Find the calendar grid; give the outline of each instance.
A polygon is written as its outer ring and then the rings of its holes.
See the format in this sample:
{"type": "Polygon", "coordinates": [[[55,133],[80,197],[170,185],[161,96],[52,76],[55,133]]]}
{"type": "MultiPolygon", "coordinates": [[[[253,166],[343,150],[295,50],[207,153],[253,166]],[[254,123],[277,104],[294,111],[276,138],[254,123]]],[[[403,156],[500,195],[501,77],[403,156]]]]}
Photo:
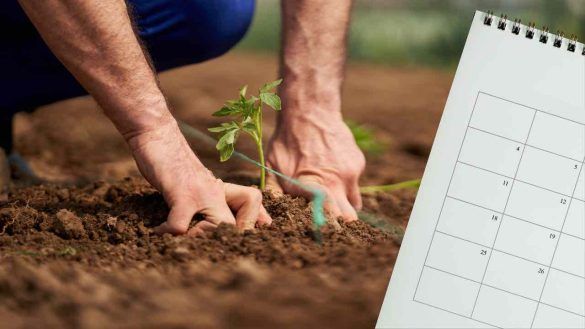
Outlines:
{"type": "Polygon", "coordinates": [[[568,118],[549,112],[544,110],[532,107],[528,105],[523,104],[507,99],[492,94],[485,92],[481,91],[477,94],[482,94],[488,96],[504,101],[510,103],[539,112],[556,117],[557,118],[572,122],[573,123],[580,125],[585,126],[584,122],[581,122],[568,118]]]}
{"type": "MultiPolygon", "coordinates": [[[[431,266],[425,264],[425,267],[447,274],[453,276],[475,283],[479,284],[482,282],[471,279],[465,277],[460,275],[431,266]]],[[[508,290],[484,283],[483,285],[487,287],[507,293],[521,298],[535,302],[538,302],[538,300],[534,299],[512,292],[508,290]]],[[[566,309],[556,306],[541,302],[541,304],[550,307],[582,317],[582,315],[566,309]]],[[[470,319],[477,320],[470,316],[464,316],[470,319]]],[[[459,314],[463,317],[464,315],[459,314]]],[[[489,324],[492,325],[494,324],[489,324]]]]}
{"type": "MultiPolygon", "coordinates": [[[[582,160],[575,159],[561,154],[532,145],[528,143],[524,143],[524,145],[529,147],[561,157],[571,160],[581,162],[582,160]]],[[[478,128],[471,126],[469,127],[472,129],[487,134],[507,140],[513,142],[522,144],[522,142],[491,132],[478,128]]]]}
{"type": "MultiPolygon", "coordinates": [[[[481,323],[495,327],[499,326],[481,320],[475,315],[483,286],[536,303],[531,325],[531,329],[535,324],[540,305],[560,310],[584,319],[585,315],[559,306],[550,304],[550,301],[542,300],[551,269],[579,279],[585,279],[585,277],[554,266],[555,257],[562,236],[570,237],[579,241],[585,241],[584,238],[564,231],[571,205],[576,201],[585,202],[575,194],[585,163],[585,159],[578,160],[573,157],[562,154],[531,144],[531,134],[537,115],[541,113],[565,120],[580,125],[585,129],[585,124],[577,121],[566,118],[492,95],[481,91],[477,94],[458,153],[441,207],[415,290],[413,297],[413,301],[481,323]],[[533,110],[529,127],[524,142],[476,127],[472,123],[480,95],[488,96],[526,108],[533,110]],[[448,199],[474,206],[501,216],[491,246],[466,239],[458,235],[445,232],[439,229],[440,220],[443,214],[448,199]],[[421,285],[425,268],[431,269],[438,272],[474,283],[479,285],[473,306],[470,313],[463,314],[455,312],[417,298],[417,294],[421,285]],[[522,223],[557,233],[558,237],[554,243],[554,251],[549,264],[543,263],[502,250],[496,247],[496,243],[505,218],[517,220],[522,223]],[[485,248],[490,251],[480,280],[475,279],[430,265],[429,258],[435,240],[438,239],[437,234],[441,234],[448,237],[485,248]],[[515,182],[521,183],[534,189],[549,192],[568,199],[568,204],[564,210],[564,216],[558,219],[563,221],[559,229],[538,224],[537,222],[509,214],[508,207],[514,188],[515,182]],[[477,204],[468,200],[463,200],[454,196],[450,192],[456,170],[462,165],[510,180],[510,186],[506,196],[503,210],[495,210],[488,206],[477,204]],[[490,263],[495,252],[506,255],[523,262],[537,265],[547,269],[546,276],[539,292],[535,291],[531,298],[527,296],[495,286],[486,281],[486,277],[490,263]],[[504,173],[467,162],[461,158],[464,145],[471,131],[475,131],[521,145],[521,153],[512,175],[508,175],[504,173]],[[518,177],[524,156],[527,149],[533,149],[553,156],[581,164],[571,194],[568,185],[565,192],[554,189],[564,190],[560,186],[552,184],[541,186],[518,177]]],[[[563,153],[576,155],[567,151],[563,153]]]]}
{"type": "Polygon", "coordinates": [[[480,284],[479,288],[473,307],[471,314],[471,318],[474,315],[479,297],[481,293],[482,287],[484,286],[484,282],[489,266],[500,230],[505,217],[504,215],[507,209],[512,191],[516,181],[517,175],[521,165],[525,152],[526,148],[526,144],[530,136],[535,119],[538,112],[536,110],[533,115],[526,139],[522,144],[523,146],[519,161],[516,167],[514,175],[512,179],[511,184],[503,211],[501,211],[502,217],[498,224],[498,227],[495,236],[494,240],[490,249],[493,251],[489,255],[480,284]]]}
{"type": "MultiPolygon", "coordinates": [[[[438,228],[439,220],[437,220],[435,225],[431,239],[425,258],[423,265],[423,269],[421,271],[413,297],[413,301],[415,301],[416,293],[420,285],[420,280],[421,282],[424,267],[428,261],[428,257],[430,253],[431,246],[438,228]]],[[[463,139],[464,141],[469,130],[469,123],[475,111],[479,97],[481,92],[477,92],[472,111],[468,120],[468,124],[464,134],[463,139]]],[[[439,213],[439,219],[443,211],[446,201],[447,197],[447,193],[446,192],[442,204],[441,209],[439,213]]],[[[456,167],[454,164],[453,168],[448,185],[449,186],[451,185],[454,175],[456,167]]],[[[462,151],[463,147],[463,141],[459,148],[457,157],[457,161],[458,161],[462,151]]]]}
{"type": "MultiPolygon", "coordinates": [[[[541,263],[516,255],[510,253],[496,248],[492,248],[488,246],[466,239],[457,236],[452,234],[447,233],[437,230],[437,232],[450,237],[480,246],[482,247],[489,248],[494,251],[498,252],[529,262],[562,272],[569,275],[585,279],[585,277],[557,268],[541,263]]],[[[432,268],[432,266],[424,265],[427,267],[432,268]]],[[[471,281],[480,282],[470,279],[471,281]]]]}
{"type": "MultiPolygon", "coordinates": [[[[547,188],[540,186],[509,176],[500,173],[487,169],[474,165],[461,161],[457,161],[457,163],[459,163],[487,172],[506,178],[537,188],[561,195],[565,197],[570,198],[581,201],[585,201],[571,195],[565,194],[564,193],[547,188]]],[[[502,213],[501,211],[497,211],[497,212],[502,213]]],[[[581,162],[579,161],[579,163],[583,163],[581,162]]]]}
{"type": "MultiPolygon", "coordinates": [[[[505,213],[503,214],[505,216],[519,220],[532,225],[538,226],[545,229],[561,233],[561,231],[546,226],[531,222],[531,221],[521,218],[505,213]]],[[[493,209],[464,200],[455,197],[449,196],[446,197],[450,199],[451,199],[477,207],[493,212],[499,213],[499,212],[493,209]]],[[[571,237],[577,239],[585,241],[585,239],[581,237],[564,232],[562,232],[563,234],[571,237]]],[[[575,198],[573,199],[578,200],[582,201],[582,200],[575,198]]],[[[477,244],[483,246],[485,245],[477,244]]]]}
{"type": "Polygon", "coordinates": [[[564,217],[560,232],[559,233],[559,237],[556,242],[553,254],[549,266],[549,270],[546,275],[542,290],[541,291],[537,306],[535,311],[531,325],[531,328],[533,328],[535,319],[538,312],[548,279],[550,274],[550,270],[554,261],[560,240],[563,234],[562,230],[563,231],[569,211],[571,205],[578,185],[578,178],[581,174],[583,169],[583,165],[585,164],[585,157],[581,162],[581,166],[574,186],[572,195],[570,199],[569,198],[569,203],[564,217]]]}

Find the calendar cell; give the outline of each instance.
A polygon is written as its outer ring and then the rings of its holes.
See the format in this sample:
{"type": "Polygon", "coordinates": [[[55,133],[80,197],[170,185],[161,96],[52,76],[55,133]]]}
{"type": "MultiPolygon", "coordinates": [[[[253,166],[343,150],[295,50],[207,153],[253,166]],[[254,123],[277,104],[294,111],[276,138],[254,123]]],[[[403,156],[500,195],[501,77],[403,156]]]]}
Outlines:
{"type": "Polygon", "coordinates": [[[473,305],[479,290],[479,284],[471,281],[467,280],[439,271],[426,267],[423,270],[423,271],[417,291],[414,299],[418,301],[456,313],[465,316],[469,316],[472,311],[473,305]]]}
{"type": "Polygon", "coordinates": [[[474,313],[473,318],[503,328],[530,328],[531,323],[537,306],[537,302],[499,290],[491,288],[486,286],[482,286],[478,298],[476,307],[474,313]]]}
{"type": "Polygon", "coordinates": [[[542,304],[540,304],[535,318],[533,328],[568,329],[578,328],[582,329],[585,328],[585,317],[579,316],[575,314],[542,304]]]}
{"type": "Polygon", "coordinates": [[[510,177],[514,177],[524,146],[522,143],[515,142],[496,136],[471,128],[467,132],[462,148],[459,161],[498,173],[510,177]]]}
{"type": "Polygon", "coordinates": [[[566,220],[563,228],[563,232],[580,238],[585,240],[585,202],[575,199],[573,199],[570,205],[566,220]]]}
{"type": "Polygon", "coordinates": [[[534,300],[538,300],[542,290],[548,269],[544,266],[496,251],[494,251],[488,265],[484,283],[490,286],[523,296],[534,300]]]}
{"type": "Polygon", "coordinates": [[[478,282],[482,279],[491,250],[487,248],[456,238],[437,232],[434,237],[426,264],[431,267],[470,279],[478,282]]]}
{"type": "Polygon", "coordinates": [[[528,135],[535,112],[533,109],[502,100],[498,98],[483,94],[479,94],[470,124],[470,126],[479,129],[523,143],[527,140],[528,135]]]}
{"type": "Polygon", "coordinates": [[[552,265],[553,267],[585,278],[585,241],[574,237],[562,234],[560,238],[554,257],[552,265]]]}
{"type": "Polygon", "coordinates": [[[505,215],[497,236],[494,248],[498,250],[542,264],[550,264],[558,238],[560,233],[556,231],[551,230],[506,216],[505,215]]]}
{"type": "Polygon", "coordinates": [[[543,292],[543,295],[541,301],[546,304],[556,307],[581,315],[585,315],[585,279],[553,269],[551,269],[543,292]]]}
{"type": "Polygon", "coordinates": [[[525,148],[516,179],[566,195],[572,195],[575,187],[582,163],[555,155],[550,153],[529,147],[525,148]]]}
{"type": "Polygon", "coordinates": [[[570,202],[568,197],[518,181],[516,181],[513,186],[509,200],[506,209],[506,214],[540,225],[556,230],[560,231],[564,219],[570,202]]]}
{"type": "Polygon", "coordinates": [[[512,183],[512,179],[499,175],[495,174],[460,163],[459,162],[456,166],[452,181],[449,189],[448,196],[468,202],[497,211],[502,212],[504,208],[512,183]]]}
{"type": "Polygon", "coordinates": [[[501,217],[501,213],[494,212],[483,208],[453,199],[447,198],[440,217],[437,230],[449,234],[484,245],[489,246],[493,245],[501,217]]]}
{"type": "Polygon", "coordinates": [[[561,118],[542,112],[538,112],[535,117],[527,144],[580,161],[582,161],[585,154],[585,126],[569,120],[561,118]],[[552,130],[556,133],[551,133],[552,130]]]}

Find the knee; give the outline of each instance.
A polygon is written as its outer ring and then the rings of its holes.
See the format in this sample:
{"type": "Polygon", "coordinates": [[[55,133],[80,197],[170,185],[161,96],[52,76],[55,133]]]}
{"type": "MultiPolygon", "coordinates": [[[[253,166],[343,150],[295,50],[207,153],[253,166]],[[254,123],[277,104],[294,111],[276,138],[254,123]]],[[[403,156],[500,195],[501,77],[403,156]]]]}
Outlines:
{"type": "Polygon", "coordinates": [[[253,18],[255,7],[255,0],[188,0],[184,2],[186,7],[185,16],[189,32],[188,43],[191,51],[195,52],[203,60],[219,56],[223,54],[232,48],[243,38],[250,26],[253,18]]]}
{"type": "Polygon", "coordinates": [[[147,0],[131,0],[137,14],[140,34],[147,46],[153,58],[156,68],[160,71],[180,66],[196,63],[220,56],[236,45],[243,37],[251,24],[255,8],[255,0],[147,0]]]}

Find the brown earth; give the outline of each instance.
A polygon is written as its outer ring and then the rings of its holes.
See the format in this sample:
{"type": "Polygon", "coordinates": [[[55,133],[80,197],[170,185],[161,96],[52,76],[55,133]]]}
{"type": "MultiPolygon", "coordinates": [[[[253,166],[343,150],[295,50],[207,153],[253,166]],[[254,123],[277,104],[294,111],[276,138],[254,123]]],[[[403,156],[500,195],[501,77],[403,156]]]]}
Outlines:
{"type": "MultiPolygon", "coordinates": [[[[55,184],[15,188],[0,207],[0,327],[70,327],[93,328],[111,327],[234,328],[372,328],[375,323],[400,242],[415,196],[412,190],[364,196],[364,222],[325,227],[319,244],[312,229],[310,208],[305,200],[266,193],[265,204],[274,221],[273,226],[242,234],[225,225],[207,237],[191,238],[152,235],[151,228],[164,220],[168,211],[160,195],[139,178],[123,179],[138,173],[122,141],[91,99],[84,97],[44,107],[31,114],[22,114],[17,121],[17,147],[41,176],[55,184]]],[[[419,177],[422,173],[451,79],[450,73],[430,70],[398,69],[350,63],[344,90],[345,117],[372,127],[386,147],[382,155],[370,156],[362,184],[384,184],[419,177]]],[[[274,78],[276,63],[273,57],[236,53],[205,64],[187,67],[162,74],[162,83],[177,116],[200,129],[215,123],[209,114],[243,84],[255,87],[274,78]]],[[[215,149],[194,139],[192,144],[206,164],[221,178],[238,182],[253,181],[254,168],[237,160],[219,165],[215,149]]],[[[239,146],[245,153],[254,154],[249,143],[239,146]]],[[[272,130],[273,117],[269,117],[268,131],[272,130]]]]}

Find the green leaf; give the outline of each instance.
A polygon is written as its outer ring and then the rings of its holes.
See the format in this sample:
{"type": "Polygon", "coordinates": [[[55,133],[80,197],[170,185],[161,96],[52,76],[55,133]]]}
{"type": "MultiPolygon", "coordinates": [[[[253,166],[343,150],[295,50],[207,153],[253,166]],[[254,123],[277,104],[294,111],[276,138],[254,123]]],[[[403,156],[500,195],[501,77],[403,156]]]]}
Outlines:
{"type": "Polygon", "coordinates": [[[269,92],[278,86],[282,83],[283,79],[281,79],[268,83],[264,84],[260,90],[260,93],[264,93],[269,92]]]}
{"type": "Polygon", "coordinates": [[[226,144],[234,144],[237,136],[238,131],[239,133],[239,128],[237,129],[233,129],[226,131],[220,140],[224,140],[222,141],[226,144]]]}
{"type": "Polygon", "coordinates": [[[279,96],[273,93],[261,93],[260,96],[261,101],[277,111],[281,111],[281,100],[279,96]]]}
{"type": "Polygon", "coordinates": [[[249,134],[256,140],[258,139],[257,129],[256,125],[252,119],[251,118],[247,118],[242,122],[241,129],[249,134]]]}
{"type": "Polygon", "coordinates": [[[256,105],[258,98],[254,96],[251,97],[251,98],[244,101],[242,107],[242,113],[245,119],[246,118],[251,117],[255,112],[257,110],[256,105]]]}
{"type": "Polygon", "coordinates": [[[239,92],[240,98],[240,99],[245,100],[246,92],[247,92],[247,88],[248,86],[246,85],[242,87],[239,92]]]}
{"type": "Polygon", "coordinates": [[[239,130],[239,125],[238,127],[236,123],[236,127],[224,131],[222,135],[218,141],[216,145],[216,149],[220,151],[224,148],[226,147],[226,145],[234,144],[237,138],[239,130]]]}
{"type": "Polygon", "coordinates": [[[220,161],[223,162],[224,162],[230,159],[234,151],[234,144],[226,144],[224,147],[219,150],[220,154],[220,161]]]}
{"type": "Polygon", "coordinates": [[[217,133],[233,129],[239,129],[239,128],[238,124],[234,121],[227,123],[221,123],[221,125],[217,127],[209,128],[208,130],[211,132],[215,132],[217,133]]]}
{"type": "Polygon", "coordinates": [[[222,107],[220,110],[217,111],[212,114],[213,116],[220,117],[232,115],[241,112],[240,108],[236,106],[228,106],[230,105],[222,107]]]}
{"type": "Polygon", "coordinates": [[[208,128],[208,131],[216,133],[222,132],[226,130],[227,130],[227,128],[220,126],[218,127],[216,127],[208,128]]]}

